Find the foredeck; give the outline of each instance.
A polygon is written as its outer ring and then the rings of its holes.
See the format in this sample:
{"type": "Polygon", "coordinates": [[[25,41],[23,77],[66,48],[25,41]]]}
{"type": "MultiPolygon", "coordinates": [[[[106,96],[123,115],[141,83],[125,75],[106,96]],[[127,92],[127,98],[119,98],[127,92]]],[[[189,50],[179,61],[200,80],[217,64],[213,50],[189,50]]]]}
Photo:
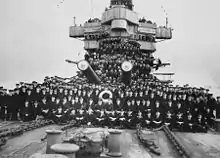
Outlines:
{"type": "MultiPolygon", "coordinates": [[[[8,157],[13,158],[27,158],[31,155],[35,153],[45,153],[46,149],[46,141],[41,141],[41,139],[45,137],[45,131],[48,129],[60,129],[62,126],[54,125],[50,125],[45,127],[39,128],[32,131],[26,132],[23,135],[9,139],[6,145],[2,147],[2,149],[0,152],[0,157],[4,158],[8,157]]],[[[138,139],[136,134],[136,130],[123,130],[120,143],[121,147],[121,151],[123,155],[122,158],[175,158],[179,157],[176,151],[170,143],[163,131],[159,131],[155,133],[157,138],[157,143],[161,150],[161,155],[159,156],[155,155],[151,153],[142,145],[138,139]]],[[[187,150],[190,150],[192,157],[197,156],[197,158],[220,158],[220,135],[215,134],[211,133],[203,134],[205,133],[175,133],[178,138],[187,148],[187,150]]],[[[69,136],[77,128],[72,128],[74,129],[70,129],[63,133],[62,137],[64,138],[69,136]]],[[[91,156],[87,158],[96,158],[91,156]]],[[[13,126],[13,124],[10,125],[13,126]]]]}

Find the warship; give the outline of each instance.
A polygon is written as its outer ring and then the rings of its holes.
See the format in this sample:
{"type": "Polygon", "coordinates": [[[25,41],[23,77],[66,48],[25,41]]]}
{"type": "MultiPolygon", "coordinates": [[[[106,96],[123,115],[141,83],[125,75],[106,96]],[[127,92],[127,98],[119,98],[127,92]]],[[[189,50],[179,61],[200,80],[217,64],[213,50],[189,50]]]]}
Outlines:
{"type": "MultiPolygon", "coordinates": [[[[220,150],[219,119],[212,118],[217,127],[206,124],[198,125],[202,131],[190,130],[192,131],[186,131],[182,129],[183,120],[177,125],[179,128],[171,127],[169,122],[164,121],[164,117],[160,120],[160,112],[154,109],[152,115],[159,115],[149,126],[146,119],[144,125],[139,121],[145,118],[146,113],[140,113],[143,109],[142,102],[142,98],[152,101],[148,94],[138,94],[148,90],[157,95],[156,99],[154,103],[160,102],[164,96],[162,92],[164,91],[170,94],[180,93],[182,96],[188,89],[191,93],[191,88],[187,85],[181,87],[173,86],[170,78],[159,79],[159,76],[171,76],[175,73],[157,73],[158,69],[170,65],[153,56],[156,49],[156,43],[172,39],[172,28],[168,26],[168,17],[164,26],[159,26],[155,23],[144,18],[140,19],[134,10],[134,6],[132,0],[111,0],[110,5],[103,13],[100,19],[98,18],[90,19],[82,25],[77,25],[74,21],[74,25],[69,27],[69,37],[84,41],[85,59],[79,61],[65,60],[66,62],[77,66],[79,70],[76,76],[69,78],[64,78],[56,76],[52,77],[47,76],[41,86],[46,87],[45,95],[48,87],[58,87],[64,89],[64,97],[66,89],[72,89],[73,93],[81,93],[80,89],[88,102],[79,101],[79,104],[90,104],[90,97],[97,101],[97,104],[105,109],[105,115],[109,115],[105,123],[106,116],[95,115],[95,119],[90,114],[102,111],[96,106],[92,107],[93,104],[86,109],[86,119],[80,111],[80,115],[73,120],[72,108],[69,113],[67,109],[63,114],[56,113],[53,119],[46,119],[40,116],[33,120],[25,121],[2,121],[0,125],[0,157],[20,158],[61,157],[78,158],[111,157],[136,158],[220,158],[220,150]],[[127,111],[133,115],[135,111],[135,119],[128,117],[120,117],[127,111]],[[90,95],[85,94],[94,90],[95,91],[90,95]],[[97,121],[91,122],[90,118],[97,121]],[[113,113],[114,109],[117,117],[113,113]]],[[[203,91],[209,91],[202,88],[192,88],[198,93],[203,93],[203,91]]],[[[19,117],[28,118],[29,114],[26,112],[19,117]]],[[[181,114],[177,113],[177,118],[182,118],[181,114]]]]}

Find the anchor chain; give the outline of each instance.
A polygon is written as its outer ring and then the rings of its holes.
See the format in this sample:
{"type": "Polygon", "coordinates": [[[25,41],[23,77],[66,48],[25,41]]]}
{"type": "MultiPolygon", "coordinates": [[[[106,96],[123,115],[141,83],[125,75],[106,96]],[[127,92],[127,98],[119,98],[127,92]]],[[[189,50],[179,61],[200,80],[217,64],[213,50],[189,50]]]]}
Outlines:
{"type": "MultiPolygon", "coordinates": [[[[181,158],[191,158],[190,154],[181,143],[177,140],[175,135],[171,132],[167,126],[161,126],[161,127],[155,130],[152,131],[155,131],[162,130],[165,134],[170,142],[174,147],[181,158]]],[[[140,141],[145,147],[149,149],[149,151],[153,153],[153,154],[160,155],[162,154],[160,152],[156,150],[158,148],[153,141],[149,141],[144,139],[142,135],[142,127],[139,125],[137,125],[137,136],[140,141]]]]}
{"type": "Polygon", "coordinates": [[[175,148],[178,153],[179,154],[181,158],[191,158],[190,154],[185,148],[176,138],[176,137],[170,130],[167,126],[163,126],[162,130],[163,130],[166,135],[168,139],[175,148]]]}

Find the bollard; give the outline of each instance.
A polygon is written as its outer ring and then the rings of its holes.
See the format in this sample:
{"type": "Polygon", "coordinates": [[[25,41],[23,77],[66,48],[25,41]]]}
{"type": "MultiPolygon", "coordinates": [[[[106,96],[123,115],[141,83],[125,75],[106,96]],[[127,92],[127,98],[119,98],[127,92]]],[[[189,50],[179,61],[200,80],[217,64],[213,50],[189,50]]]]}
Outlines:
{"type": "Polygon", "coordinates": [[[216,132],[220,133],[220,119],[215,119],[216,132]]]}
{"type": "Polygon", "coordinates": [[[78,150],[79,152],[79,146],[74,144],[64,143],[62,144],[55,144],[51,146],[51,150],[57,154],[61,154],[67,156],[69,158],[75,158],[75,154],[78,150]]]}
{"type": "Polygon", "coordinates": [[[109,150],[107,154],[109,156],[115,157],[119,157],[123,155],[122,154],[120,151],[120,136],[122,132],[121,130],[109,130],[108,145],[108,150],[109,150]]]}
{"type": "Polygon", "coordinates": [[[101,153],[102,149],[102,144],[103,140],[100,138],[95,138],[97,139],[92,139],[91,145],[91,149],[92,153],[101,153]]]}
{"type": "Polygon", "coordinates": [[[47,141],[46,154],[53,154],[53,151],[51,150],[51,146],[58,143],[61,143],[61,135],[62,131],[60,130],[53,129],[51,130],[46,130],[47,136],[47,141]]]}

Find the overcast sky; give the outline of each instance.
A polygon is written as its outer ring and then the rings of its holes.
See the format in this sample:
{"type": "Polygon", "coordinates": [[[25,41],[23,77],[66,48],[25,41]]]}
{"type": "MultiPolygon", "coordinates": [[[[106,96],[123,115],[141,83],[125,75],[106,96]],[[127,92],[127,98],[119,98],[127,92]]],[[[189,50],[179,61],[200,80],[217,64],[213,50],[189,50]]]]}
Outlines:
{"type": "MultiPolygon", "coordinates": [[[[91,17],[100,17],[105,8],[109,6],[110,0],[65,0],[63,4],[58,0],[0,0],[0,74],[0,85],[10,88],[16,83],[22,81],[42,81],[45,76],[52,76],[56,75],[64,77],[74,76],[76,68],[64,62],[65,58],[76,60],[81,59],[80,53],[83,54],[83,42],[69,38],[68,32],[69,26],[73,24],[73,17],[76,16],[76,24],[82,24],[91,17]]],[[[135,10],[141,16],[154,21],[159,25],[165,25],[165,15],[161,6],[163,6],[169,15],[169,23],[174,29],[172,40],[163,42],[157,44],[157,52],[154,54],[159,57],[164,61],[170,61],[172,66],[159,71],[174,72],[177,74],[172,78],[179,84],[186,84],[202,86],[206,86],[210,85],[216,88],[220,85],[220,47],[220,30],[220,23],[219,18],[220,12],[219,8],[220,0],[214,0],[210,1],[206,0],[134,0],[135,10]]]]}

